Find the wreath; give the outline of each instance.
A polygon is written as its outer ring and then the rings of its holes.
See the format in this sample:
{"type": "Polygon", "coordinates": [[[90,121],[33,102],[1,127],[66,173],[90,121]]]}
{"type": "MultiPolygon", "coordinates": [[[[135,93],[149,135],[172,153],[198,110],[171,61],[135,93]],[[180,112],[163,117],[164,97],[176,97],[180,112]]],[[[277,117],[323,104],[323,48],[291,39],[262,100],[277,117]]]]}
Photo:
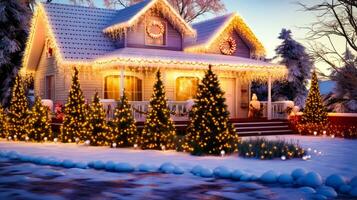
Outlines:
{"type": "Polygon", "coordinates": [[[225,41],[221,42],[219,47],[221,52],[226,55],[231,55],[236,52],[237,45],[235,40],[231,37],[228,37],[225,41]],[[227,44],[230,47],[228,48],[227,49],[227,44]]]}
{"type": "Polygon", "coordinates": [[[146,30],[146,31],[149,36],[150,37],[154,39],[156,39],[162,37],[165,31],[164,24],[163,26],[162,22],[158,21],[152,21],[147,25],[146,30]],[[153,33],[152,30],[155,26],[156,27],[160,30],[159,31],[158,33],[153,33]]]}

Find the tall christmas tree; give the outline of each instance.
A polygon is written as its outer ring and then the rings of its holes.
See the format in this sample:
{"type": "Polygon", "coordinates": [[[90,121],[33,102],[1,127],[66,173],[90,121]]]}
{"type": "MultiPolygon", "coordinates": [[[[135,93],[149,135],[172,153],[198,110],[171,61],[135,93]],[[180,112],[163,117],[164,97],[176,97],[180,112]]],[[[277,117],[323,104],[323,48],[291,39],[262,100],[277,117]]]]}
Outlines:
{"type": "Polygon", "coordinates": [[[98,92],[96,92],[92,102],[90,106],[89,119],[90,136],[89,134],[86,139],[90,139],[90,144],[96,146],[100,145],[101,146],[106,145],[110,145],[109,141],[107,140],[107,136],[109,133],[109,128],[106,121],[106,114],[102,104],[99,99],[98,92]]]}
{"type": "Polygon", "coordinates": [[[168,108],[167,101],[165,95],[165,90],[161,78],[161,74],[159,70],[156,75],[157,80],[154,86],[154,90],[150,102],[149,107],[149,111],[146,117],[146,119],[140,140],[140,144],[142,149],[174,149],[175,145],[174,140],[176,135],[172,120],[170,118],[170,111],[168,108]]]}
{"type": "Polygon", "coordinates": [[[29,114],[28,106],[28,102],[26,97],[22,81],[20,75],[18,75],[15,80],[15,83],[12,89],[12,93],[9,110],[8,115],[8,120],[9,118],[8,125],[8,130],[9,136],[13,139],[15,139],[24,140],[27,134],[26,129],[25,127],[27,118],[29,114]]]}
{"type": "Polygon", "coordinates": [[[0,138],[4,138],[7,137],[8,133],[8,121],[7,116],[4,109],[3,109],[1,105],[0,108],[0,138]]]}
{"type": "Polygon", "coordinates": [[[88,121],[89,120],[87,107],[84,98],[83,93],[81,90],[78,75],[79,74],[78,69],[74,68],[74,74],[72,77],[72,83],[70,91],[64,112],[65,116],[63,122],[62,130],[61,132],[62,142],[74,142],[77,138],[83,140],[89,134],[88,121]]]}
{"type": "Polygon", "coordinates": [[[42,105],[40,97],[36,97],[35,103],[31,111],[26,124],[27,135],[31,141],[35,141],[39,142],[47,140],[52,140],[52,132],[51,128],[50,119],[48,115],[49,110],[46,106],[42,105]]]}
{"type": "Polygon", "coordinates": [[[190,121],[187,129],[187,133],[183,147],[184,150],[196,155],[209,154],[218,155],[223,151],[226,153],[230,153],[236,150],[238,141],[238,136],[229,120],[229,111],[227,110],[227,106],[225,102],[224,93],[221,89],[217,75],[215,75],[210,66],[209,69],[206,73],[201,83],[198,87],[195,103],[190,113],[190,121]]]}
{"type": "Polygon", "coordinates": [[[126,95],[124,91],[123,95],[120,100],[114,114],[113,125],[113,141],[120,147],[130,147],[137,143],[137,129],[135,124],[135,120],[132,114],[131,106],[128,101],[128,100],[126,95]]]}
{"type": "Polygon", "coordinates": [[[305,103],[305,108],[302,117],[302,123],[309,123],[326,124],[327,122],[327,113],[323,103],[322,98],[320,94],[317,76],[315,70],[312,74],[311,86],[307,99],[305,103]]]}

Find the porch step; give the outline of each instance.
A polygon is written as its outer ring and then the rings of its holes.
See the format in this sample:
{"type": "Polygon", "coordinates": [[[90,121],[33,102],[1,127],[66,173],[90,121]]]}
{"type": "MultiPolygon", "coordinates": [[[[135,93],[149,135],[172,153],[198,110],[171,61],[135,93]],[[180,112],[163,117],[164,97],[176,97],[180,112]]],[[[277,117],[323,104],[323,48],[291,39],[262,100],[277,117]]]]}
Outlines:
{"type": "Polygon", "coordinates": [[[233,123],[236,131],[237,131],[238,135],[242,137],[247,136],[253,136],[272,135],[293,134],[294,132],[290,127],[288,121],[284,120],[278,120],[270,121],[272,120],[268,120],[264,121],[253,121],[237,122],[233,123]]]}
{"type": "Polygon", "coordinates": [[[288,130],[289,129],[285,130],[275,130],[259,131],[238,131],[238,135],[241,137],[252,136],[262,136],[275,135],[279,135],[294,134],[294,131],[292,130],[288,130]]]}

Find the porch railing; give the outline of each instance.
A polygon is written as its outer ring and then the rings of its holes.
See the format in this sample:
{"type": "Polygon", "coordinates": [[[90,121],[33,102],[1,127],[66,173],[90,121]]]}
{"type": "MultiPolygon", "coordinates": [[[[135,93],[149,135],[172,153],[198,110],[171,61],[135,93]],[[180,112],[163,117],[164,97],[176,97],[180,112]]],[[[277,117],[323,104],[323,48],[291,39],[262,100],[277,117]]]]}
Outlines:
{"type": "MultiPolygon", "coordinates": [[[[272,115],[271,118],[274,119],[287,119],[289,115],[288,111],[289,107],[293,106],[295,105],[291,102],[293,101],[275,101],[271,103],[272,109],[271,107],[272,111],[271,110],[272,115]]],[[[263,117],[267,117],[267,101],[263,101],[259,102],[261,103],[263,110],[263,117]]]]}
{"type": "MultiPolygon", "coordinates": [[[[183,121],[188,119],[188,113],[190,109],[190,102],[184,101],[168,101],[168,107],[171,113],[171,118],[175,121],[183,121]]],[[[149,108],[149,101],[132,101],[128,102],[131,104],[132,109],[132,113],[136,121],[144,121],[149,108]]],[[[106,111],[107,117],[108,118],[110,119],[114,117],[115,108],[117,105],[117,101],[116,101],[112,99],[103,99],[101,101],[106,111]]]]}

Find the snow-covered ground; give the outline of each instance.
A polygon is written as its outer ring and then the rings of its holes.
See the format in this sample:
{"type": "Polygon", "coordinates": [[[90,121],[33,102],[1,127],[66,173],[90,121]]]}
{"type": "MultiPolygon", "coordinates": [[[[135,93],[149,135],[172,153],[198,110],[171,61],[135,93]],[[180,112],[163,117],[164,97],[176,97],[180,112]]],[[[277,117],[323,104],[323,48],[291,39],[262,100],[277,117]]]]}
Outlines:
{"type": "Polygon", "coordinates": [[[296,159],[284,161],[280,159],[270,160],[245,159],[234,155],[220,157],[208,156],[198,157],[183,153],[172,151],[160,151],[132,149],[114,149],[107,147],[92,147],[81,144],[11,142],[0,139],[0,199],[11,199],[17,197],[21,199],[36,199],[42,195],[52,199],[61,199],[65,198],[76,199],[81,198],[85,199],[91,194],[99,198],[140,199],[147,197],[154,199],[170,199],[174,197],[178,199],[204,199],[208,198],[227,199],[324,199],[328,197],[337,197],[347,199],[357,198],[357,157],[355,153],[357,149],[357,140],[348,140],[335,138],[299,136],[267,136],[270,140],[279,139],[292,140],[301,144],[311,156],[311,160],[296,159]],[[93,188],[84,194],[82,190],[88,187],[93,188]],[[56,189],[56,195],[50,195],[56,189]],[[57,187],[61,187],[59,191],[57,187]]]}
{"type": "Polygon", "coordinates": [[[78,162],[86,162],[98,160],[104,161],[126,162],[136,166],[140,164],[144,164],[153,165],[158,167],[163,163],[170,162],[184,169],[189,170],[196,165],[200,165],[213,170],[216,166],[224,166],[232,170],[239,169],[246,173],[259,176],[265,172],[272,169],[279,173],[290,173],[297,168],[303,168],[309,171],[316,171],[324,177],[336,173],[351,178],[357,175],[357,140],[349,140],[336,138],[303,136],[292,135],[290,136],[269,136],[268,139],[282,139],[298,141],[305,149],[312,149],[308,152],[313,157],[309,160],[305,161],[301,159],[286,160],[284,161],[279,159],[273,160],[268,160],[246,159],[234,155],[222,157],[206,156],[202,157],[192,156],[186,153],[171,151],[142,150],[101,147],[96,147],[73,144],[51,143],[37,143],[11,142],[4,140],[0,140],[0,150],[7,150],[16,151],[22,154],[36,156],[54,157],[61,160],[68,159],[78,162]]]}

